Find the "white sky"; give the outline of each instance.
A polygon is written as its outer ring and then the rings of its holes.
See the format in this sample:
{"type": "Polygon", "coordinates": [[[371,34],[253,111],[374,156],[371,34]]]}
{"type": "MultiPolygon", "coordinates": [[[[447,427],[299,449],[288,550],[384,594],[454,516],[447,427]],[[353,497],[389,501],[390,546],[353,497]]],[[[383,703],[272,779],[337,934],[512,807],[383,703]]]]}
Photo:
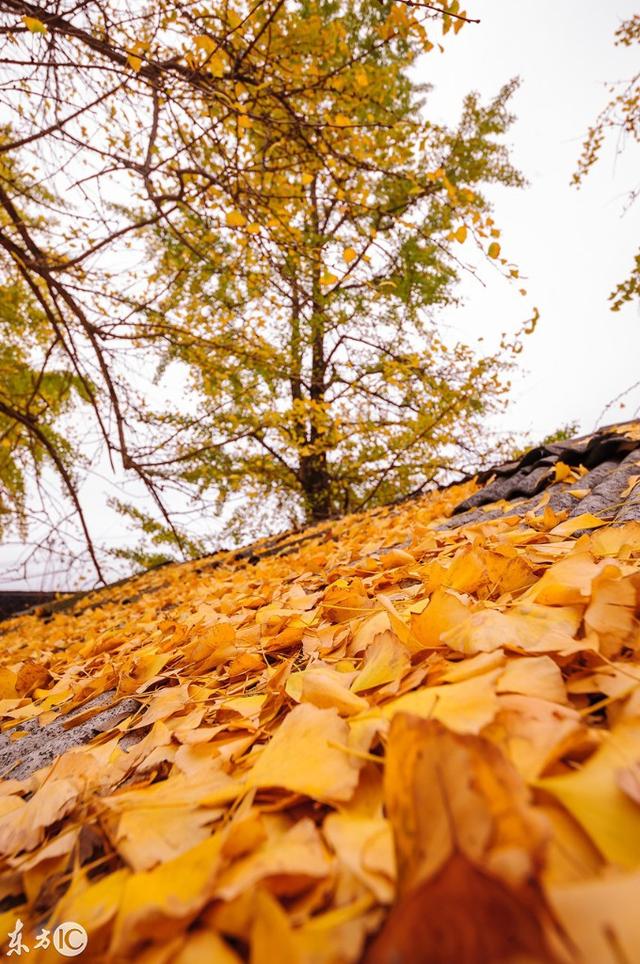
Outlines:
{"type": "MultiPolygon", "coordinates": [[[[592,430],[605,404],[640,378],[640,311],[637,303],[613,314],[607,304],[608,293],[627,276],[638,244],[640,204],[621,217],[625,192],[640,180],[640,151],[631,142],[619,158],[611,144],[580,190],[569,186],[584,135],[607,100],[607,82],[627,79],[638,70],[638,48],[616,48],[612,40],[615,29],[639,8],[634,0],[482,0],[468,5],[482,23],[467,26],[447,44],[444,56],[432,52],[424,61],[421,78],[436,85],[430,102],[440,121],[454,116],[467,90],[476,88],[487,99],[510,77],[519,75],[523,82],[512,103],[517,119],[510,132],[513,160],[531,183],[527,189],[496,188],[488,192],[495,204],[495,221],[502,230],[502,253],[519,266],[530,298],[522,298],[500,278],[485,271],[486,288],[469,277],[464,283],[465,307],[444,311],[442,319],[470,339],[481,334],[488,337],[513,328],[516,319],[525,319],[530,303],[538,306],[541,316],[536,333],[525,341],[521,375],[515,379],[511,405],[501,422],[503,428],[530,432],[534,440],[575,419],[585,431],[592,430]]],[[[603,424],[631,417],[640,403],[640,389],[628,396],[624,410],[618,405],[609,410],[603,424]]]]}
{"type": "MultiPolygon", "coordinates": [[[[586,131],[607,100],[607,82],[629,78],[637,69],[638,50],[614,48],[613,33],[621,21],[636,12],[634,0],[468,0],[472,14],[481,17],[481,25],[467,25],[457,37],[448,37],[444,56],[434,51],[425,58],[419,78],[436,85],[429,99],[429,116],[452,125],[458,117],[463,96],[474,88],[487,100],[505,81],[518,74],[523,82],[512,103],[517,119],[510,133],[513,160],[531,183],[527,189],[492,188],[487,192],[495,203],[495,221],[502,231],[502,253],[518,265],[525,280],[511,287],[489,264],[482,270],[484,285],[468,276],[462,284],[463,307],[443,310],[437,320],[454,336],[473,342],[481,334],[488,348],[505,331],[514,331],[536,305],[542,314],[535,334],[526,339],[520,373],[515,377],[511,405],[494,427],[538,440],[570,421],[578,421],[582,430],[592,430],[606,404],[640,378],[640,311],[637,303],[611,314],[606,296],[628,274],[638,242],[638,207],[621,216],[626,191],[639,180],[640,152],[632,143],[619,158],[611,144],[579,192],[569,185],[586,131]],[[529,290],[525,299],[516,292],[522,285],[529,290]]],[[[93,473],[83,491],[95,503],[88,512],[98,543],[120,544],[127,539],[123,521],[105,507],[105,495],[116,492],[106,475],[93,473]]],[[[29,580],[5,580],[14,587],[63,588],[78,579],[38,568],[29,580]]],[[[625,398],[626,408],[611,407],[603,423],[631,418],[640,402],[640,388],[625,398]]],[[[17,561],[19,546],[0,547],[0,557],[5,565],[17,561]]]]}

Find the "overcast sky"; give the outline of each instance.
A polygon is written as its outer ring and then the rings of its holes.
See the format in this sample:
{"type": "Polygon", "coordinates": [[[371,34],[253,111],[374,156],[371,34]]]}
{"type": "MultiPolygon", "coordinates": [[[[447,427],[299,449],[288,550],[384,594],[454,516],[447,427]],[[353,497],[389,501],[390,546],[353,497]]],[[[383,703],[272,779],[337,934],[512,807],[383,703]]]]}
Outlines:
{"type": "MultiPolygon", "coordinates": [[[[638,70],[638,48],[615,48],[613,41],[614,30],[639,7],[630,0],[480,0],[472,6],[482,23],[467,26],[447,45],[445,54],[425,57],[421,76],[437,88],[429,100],[439,119],[451,119],[469,88],[490,98],[508,78],[518,75],[523,82],[512,103],[517,119],[510,132],[513,159],[531,184],[524,190],[500,188],[491,191],[504,254],[521,267],[531,301],[520,296],[499,278],[485,272],[486,288],[469,278],[464,284],[465,307],[444,311],[442,319],[470,339],[479,334],[496,336],[526,314],[526,307],[535,303],[542,314],[536,333],[527,340],[522,360],[523,373],[515,379],[512,406],[501,421],[504,428],[528,432],[536,439],[573,420],[586,430],[593,428],[606,404],[640,378],[640,311],[637,302],[614,314],[608,309],[607,294],[628,274],[638,244],[640,203],[622,218],[625,192],[640,180],[640,151],[631,143],[618,158],[612,143],[579,191],[569,186],[584,135],[607,100],[607,82],[626,79],[638,70]]],[[[631,417],[640,403],[640,389],[608,411],[604,423],[631,417]]]]}
{"type": "MultiPolygon", "coordinates": [[[[640,155],[633,143],[618,158],[612,143],[579,192],[570,186],[584,135],[607,100],[607,82],[629,78],[637,69],[638,50],[614,48],[613,33],[622,20],[632,15],[637,3],[624,0],[476,0],[469,10],[482,18],[479,25],[467,25],[457,37],[448,37],[444,56],[435,51],[424,58],[419,78],[436,85],[429,99],[429,115],[450,125],[456,122],[464,95],[473,88],[490,99],[509,78],[518,75],[523,82],[512,103],[517,119],[510,133],[513,160],[531,184],[526,189],[490,189],[504,254],[519,266],[529,295],[525,299],[517,293],[521,281],[512,287],[487,264],[482,272],[485,285],[469,277],[462,283],[463,307],[443,310],[437,320],[451,335],[473,343],[481,335],[489,347],[504,330],[514,331],[536,305],[542,313],[536,333],[527,339],[509,409],[493,428],[527,435],[534,442],[572,420],[587,432],[595,426],[606,405],[640,378],[640,311],[637,303],[615,314],[608,309],[607,294],[628,274],[638,242],[640,205],[622,217],[625,194],[638,179],[640,155]]],[[[98,543],[122,544],[122,520],[104,507],[105,495],[117,492],[106,476],[94,471],[84,488],[84,497],[96,504],[89,514],[98,543]]],[[[39,588],[63,588],[78,581],[76,575],[32,567],[29,580],[4,579],[5,585],[39,588]]],[[[604,423],[632,417],[640,404],[639,388],[607,412],[604,423]]],[[[24,547],[5,545],[0,548],[0,568],[5,568],[24,555],[24,547]]]]}

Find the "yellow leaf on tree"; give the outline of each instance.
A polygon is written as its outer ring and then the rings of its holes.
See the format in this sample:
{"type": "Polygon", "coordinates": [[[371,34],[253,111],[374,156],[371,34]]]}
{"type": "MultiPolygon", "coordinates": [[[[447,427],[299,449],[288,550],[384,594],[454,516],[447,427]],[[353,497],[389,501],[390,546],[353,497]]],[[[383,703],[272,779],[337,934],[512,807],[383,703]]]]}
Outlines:
{"type": "Polygon", "coordinates": [[[497,259],[499,257],[501,250],[500,244],[494,241],[489,245],[488,252],[489,257],[493,259],[497,259]]]}
{"type": "Polygon", "coordinates": [[[219,50],[208,57],[206,65],[207,70],[213,77],[221,77],[224,75],[226,62],[225,57],[222,51],[219,50]]]}
{"type": "Polygon", "coordinates": [[[357,257],[357,253],[353,247],[347,247],[343,253],[343,258],[348,264],[354,261],[357,257]]]}
{"type": "Polygon", "coordinates": [[[28,16],[23,17],[23,21],[28,30],[33,33],[39,33],[43,34],[47,32],[47,26],[40,20],[36,18],[28,16]]]}
{"type": "Polygon", "coordinates": [[[227,213],[226,218],[226,222],[227,226],[232,227],[243,227],[246,223],[246,219],[244,215],[238,210],[234,210],[227,213]]]}
{"type": "Polygon", "coordinates": [[[209,54],[213,53],[216,49],[217,45],[213,38],[204,34],[194,36],[193,41],[195,47],[202,50],[209,54]]]}

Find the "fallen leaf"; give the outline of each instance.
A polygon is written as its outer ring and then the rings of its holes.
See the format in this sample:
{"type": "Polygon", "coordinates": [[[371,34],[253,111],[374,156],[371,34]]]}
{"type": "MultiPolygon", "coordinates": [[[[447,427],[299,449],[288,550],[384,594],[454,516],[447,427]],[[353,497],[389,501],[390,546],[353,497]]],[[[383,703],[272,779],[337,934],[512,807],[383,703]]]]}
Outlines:
{"type": "Polygon", "coordinates": [[[600,527],[606,525],[606,521],[590,513],[584,513],[568,519],[551,529],[551,535],[565,537],[571,536],[576,532],[580,530],[590,529],[600,527]]]}
{"type": "Polygon", "coordinates": [[[546,777],[537,781],[536,785],[558,799],[584,828],[606,859],[623,868],[634,868],[640,864],[640,809],[619,787],[617,776],[620,769],[633,764],[640,756],[640,719],[622,722],[610,732],[603,734],[603,744],[581,768],[567,774],[546,777]]]}
{"type": "Polygon", "coordinates": [[[323,823],[323,833],[328,843],[339,858],[341,865],[348,868],[375,896],[381,904],[390,904],[394,896],[396,871],[392,832],[388,821],[382,816],[367,816],[357,813],[343,812],[329,814],[323,823]]]}
{"type": "Polygon", "coordinates": [[[547,655],[542,656],[510,658],[496,685],[496,692],[501,693],[518,693],[562,704],[567,704],[567,694],[561,671],[557,664],[547,655]]]}
{"type": "Polygon", "coordinates": [[[552,919],[535,879],[541,865],[546,841],[545,823],[531,809],[524,784],[498,750],[483,738],[455,735],[436,722],[404,715],[396,717],[389,736],[385,777],[386,806],[394,831],[398,861],[398,899],[365,959],[368,964],[438,964],[446,960],[467,964],[515,959],[556,960],[546,938],[552,919]]]}
{"type": "Polygon", "coordinates": [[[588,643],[573,639],[581,623],[581,612],[577,607],[563,606],[544,606],[533,603],[523,604],[504,613],[493,609],[486,609],[471,613],[454,628],[442,634],[442,640],[451,648],[466,655],[482,652],[491,652],[500,648],[523,654],[560,652],[564,654],[590,648],[588,643]]]}
{"type": "Polygon", "coordinates": [[[148,939],[158,942],[171,936],[177,922],[184,924],[190,922],[213,894],[222,863],[221,852],[224,834],[218,832],[177,857],[151,870],[131,874],[124,879],[110,947],[110,954],[125,956],[148,939]]]}
{"type": "Polygon", "coordinates": [[[82,783],[76,778],[49,779],[23,806],[11,810],[0,818],[0,853],[8,855],[31,850],[41,842],[47,828],[60,819],[72,809],[82,789],[82,783]]]}
{"type": "Polygon", "coordinates": [[[452,631],[466,620],[469,614],[469,607],[455,593],[444,590],[437,590],[431,598],[428,606],[422,613],[412,618],[411,629],[414,635],[425,648],[431,648],[440,646],[443,633],[452,631]]]}
{"type": "Polygon", "coordinates": [[[559,920],[576,949],[576,959],[585,964],[631,964],[636,960],[640,946],[640,918],[637,899],[640,886],[640,873],[607,877],[548,888],[549,899],[559,920]]]}
{"type": "Polygon", "coordinates": [[[498,701],[495,691],[495,682],[500,674],[497,669],[461,682],[423,688],[406,694],[384,705],[381,709],[382,715],[390,721],[397,713],[411,713],[426,719],[439,720],[458,733],[479,733],[481,729],[493,720],[498,709],[498,701]]]}
{"type": "Polygon", "coordinates": [[[300,704],[287,715],[270,741],[260,752],[259,757],[247,776],[246,785],[250,787],[280,787],[321,800],[348,800],[354,792],[358,780],[359,762],[350,757],[347,747],[350,731],[335,709],[320,709],[311,704],[300,704]]]}
{"type": "Polygon", "coordinates": [[[374,688],[401,678],[410,665],[410,657],[407,649],[389,630],[375,636],[372,642],[367,648],[362,669],[356,676],[351,685],[353,692],[359,693],[374,688]]]}
{"type": "Polygon", "coordinates": [[[640,806],[640,759],[631,764],[619,770],[616,775],[617,784],[622,791],[632,800],[640,806]]]}
{"type": "Polygon", "coordinates": [[[308,888],[315,879],[326,877],[332,870],[332,861],[312,820],[303,819],[286,828],[274,826],[266,839],[250,853],[238,860],[227,870],[220,875],[213,894],[225,900],[230,900],[252,889],[259,882],[266,888],[272,887],[275,893],[290,897],[308,888]]]}

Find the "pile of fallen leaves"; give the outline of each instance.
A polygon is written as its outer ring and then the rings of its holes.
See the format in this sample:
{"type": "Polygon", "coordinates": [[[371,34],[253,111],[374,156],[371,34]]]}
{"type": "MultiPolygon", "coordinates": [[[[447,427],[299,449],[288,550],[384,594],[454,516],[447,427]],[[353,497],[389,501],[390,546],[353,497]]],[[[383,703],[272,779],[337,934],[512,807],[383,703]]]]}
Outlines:
{"type": "Polygon", "coordinates": [[[64,717],[70,730],[111,704],[123,705],[122,719],[30,775],[0,781],[0,846],[4,908],[0,937],[21,917],[30,961],[59,959],[56,951],[33,949],[33,934],[67,920],[80,922],[90,935],[85,960],[297,964],[544,961],[631,964],[640,960],[640,522],[611,527],[592,515],[568,519],[544,505],[523,518],[509,514],[457,528],[444,526],[454,506],[475,488],[471,483],[312,531],[280,553],[240,562],[233,554],[144,574],[115,596],[96,596],[94,605],[55,614],[47,623],[30,616],[4,625],[0,682],[2,726],[19,747],[23,727],[37,719],[44,743],[51,722],[64,717]]]}

